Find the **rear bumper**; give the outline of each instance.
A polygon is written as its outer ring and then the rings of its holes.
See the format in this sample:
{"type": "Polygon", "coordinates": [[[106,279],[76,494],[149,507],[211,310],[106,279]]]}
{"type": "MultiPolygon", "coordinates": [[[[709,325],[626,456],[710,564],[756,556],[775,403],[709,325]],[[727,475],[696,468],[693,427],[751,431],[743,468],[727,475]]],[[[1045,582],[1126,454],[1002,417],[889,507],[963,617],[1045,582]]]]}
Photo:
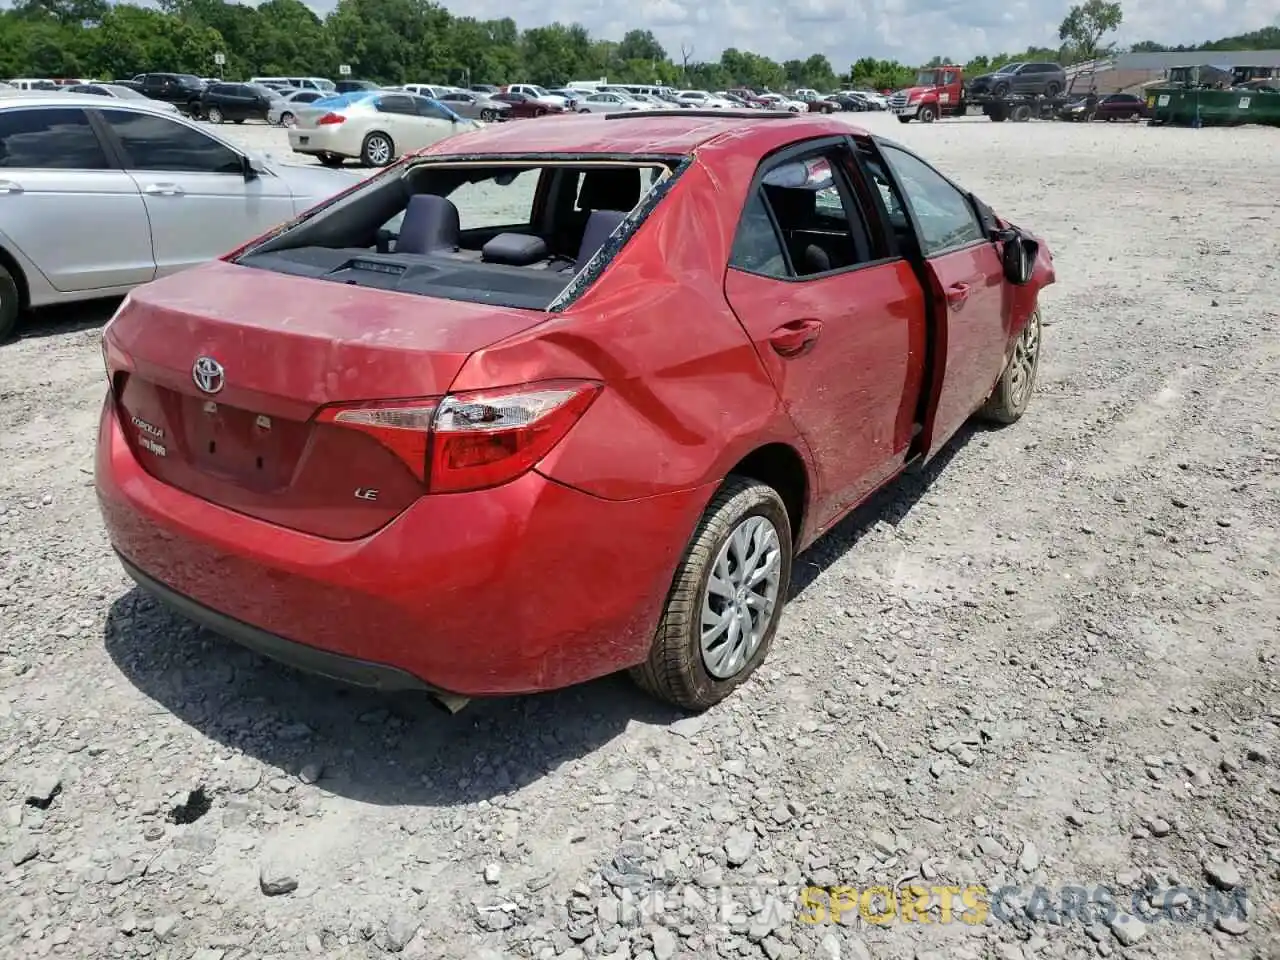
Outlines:
{"type": "Polygon", "coordinates": [[[333,541],[275,526],[192,496],[152,478],[137,462],[108,400],[101,418],[96,463],[96,488],[107,531],[129,574],[145,589],[211,630],[286,663],[347,682],[383,689],[421,689],[469,697],[533,692],[567,686],[637,664],[646,658],[672,574],[710,490],[699,489],[632,501],[606,501],[556,483],[535,472],[492,490],[422,498],[388,525],[360,541],[333,541]]]}
{"type": "Polygon", "coordinates": [[[333,154],[355,158],[359,153],[359,147],[349,142],[352,138],[340,130],[341,125],[336,125],[305,128],[296,127],[288,129],[288,138],[291,149],[295,152],[313,156],[333,154]]]}

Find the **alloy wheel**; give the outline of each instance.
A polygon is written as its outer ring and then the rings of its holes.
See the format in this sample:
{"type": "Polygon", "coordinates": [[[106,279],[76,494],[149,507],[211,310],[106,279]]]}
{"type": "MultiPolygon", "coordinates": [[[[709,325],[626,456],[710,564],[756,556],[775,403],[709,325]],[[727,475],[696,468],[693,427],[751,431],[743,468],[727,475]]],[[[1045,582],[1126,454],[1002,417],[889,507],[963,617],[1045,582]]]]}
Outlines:
{"type": "Polygon", "coordinates": [[[1040,341],[1040,324],[1037,316],[1033,315],[1015,343],[1013,355],[1010,364],[1010,399],[1014,407],[1021,407],[1024,402],[1031,387],[1036,368],[1040,341]]]}
{"type": "Polygon", "coordinates": [[[212,123],[219,124],[223,122],[223,116],[219,108],[215,107],[211,107],[207,113],[208,120],[212,123]]]}
{"type": "Polygon", "coordinates": [[[700,628],[700,649],[707,672],[716,679],[723,680],[734,676],[750,661],[766,635],[773,618],[781,587],[781,539],[771,519],[756,514],[744,518],[732,531],[720,549],[709,573],[702,601],[700,628]]]}
{"type": "Polygon", "coordinates": [[[388,140],[380,136],[373,136],[367,141],[366,154],[369,161],[376,166],[381,166],[386,164],[390,161],[392,149],[388,140]]]}

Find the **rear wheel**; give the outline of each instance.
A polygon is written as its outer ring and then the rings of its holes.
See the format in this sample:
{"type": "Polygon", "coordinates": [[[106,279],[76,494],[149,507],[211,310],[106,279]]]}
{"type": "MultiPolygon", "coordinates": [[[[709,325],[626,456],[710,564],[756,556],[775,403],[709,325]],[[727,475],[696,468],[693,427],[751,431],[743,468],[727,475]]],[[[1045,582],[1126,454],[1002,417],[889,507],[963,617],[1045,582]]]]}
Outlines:
{"type": "Polygon", "coordinates": [[[293,114],[289,112],[286,112],[281,115],[279,123],[282,127],[291,128],[296,126],[296,119],[293,114]]]}
{"type": "Polygon", "coordinates": [[[996,86],[993,91],[993,95],[998,98],[1006,96],[1010,90],[1007,84],[1002,83],[996,86]]]}
{"type": "Polygon", "coordinates": [[[918,119],[923,123],[931,123],[935,120],[936,116],[934,108],[929,105],[922,105],[918,113],[918,119]]]}
{"type": "Polygon", "coordinates": [[[1015,122],[1023,122],[1028,121],[1032,115],[1031,109],[1028,105],[1022,104],[1014,108],[1012,114],[1012,120],[1015,122]]]}
{"type": "Polygon", "coordinates": [[[909,123],[912,118],[908,116],[900,115],[896,118],[900,123],[905,124],[909,123]]]}
{"type": "Polygon", "coordinates": [[[209,106],[207,113],[207,118],[211,123],[220,124],[224,121],[224,116],[220,108],[213,106],[209,106]]]}
{"type": "Polygon", "coordinates": [[[544,116],[548,111],[544,108],[539,107],[535,109],[533,113],[534,117],[540,117],[544,116]]]}
{"type": "Polygon", "coordinates": [[[9,338],[16,328],[20,310],[20,296],[18,287],[15,279],[6,268],[0,265],[0,343],[9,338]]]}
{"type": "Polygon", "coordinates": [[[703,710],[724,699],[752,673],[766,657],[781,616],[791,575],[792,536],[786,507],[775,489],[750,478],[730,476],[706,509],[676,572],[647,662],[630,671],[637,684],[655,696],[689,710],[703,710]]]}
{"type": "Polygon", "coordinates": [[[1016,342],[1012,354],[992,394],[980,411],[981,418],[1000,424],[1011,424],[1021,417],[1029,403],[1037,375],[1041,341],[1042,325],[1040,311],[1037,306],[1016,342]]]}
{"type": "Polygon", "coordinates": [[[591,111],[585,108],[578,110],[579,115],[580,114],[587,114],[591,112],[591,111]]]}
{"type": "Polygon", "coordinates": [[[494,122],[497,118],[496,110],[488,109],[483,109],[480,113],[480,119],[484,122],[494,122]]]}
{"type": "Polygon", "coordinates": [[[1051,97],[1057,96],[1060,91],[1060,86],[1056,83],[1049,83],[1046,88],[1046,96],[1051,97]]]}
{"type": "Polygon", "coordinates": [[[388,165],[394,158],[394,145],[389,135],[381,132],[374,132],[367,135],[364,139],[361,154],[362,163],[367,166],[374,167],[382,167],[388,165]]]}

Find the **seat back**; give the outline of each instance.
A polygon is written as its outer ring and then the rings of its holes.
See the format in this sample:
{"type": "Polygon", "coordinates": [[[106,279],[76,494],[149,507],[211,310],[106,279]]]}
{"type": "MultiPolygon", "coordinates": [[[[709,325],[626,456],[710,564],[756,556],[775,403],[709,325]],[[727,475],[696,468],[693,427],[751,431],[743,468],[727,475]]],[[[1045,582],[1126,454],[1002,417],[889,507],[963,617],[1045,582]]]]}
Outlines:
{"type": "Polygon", "coordinates": [[[626,212],[612,210],[594,210],[588,218],[575,263],[575,272],[581,271],[591,257],[598,251],[613,232],[626,218],[626,212]]]}
{"type": "Polygon", "coordinates": [[[431,194],[417,194],[411,197],[405,212],[396,245],[396,252],[425,254],[455,252],[460,244],[460,223],[458,208],[447,198],[431,194]]]}

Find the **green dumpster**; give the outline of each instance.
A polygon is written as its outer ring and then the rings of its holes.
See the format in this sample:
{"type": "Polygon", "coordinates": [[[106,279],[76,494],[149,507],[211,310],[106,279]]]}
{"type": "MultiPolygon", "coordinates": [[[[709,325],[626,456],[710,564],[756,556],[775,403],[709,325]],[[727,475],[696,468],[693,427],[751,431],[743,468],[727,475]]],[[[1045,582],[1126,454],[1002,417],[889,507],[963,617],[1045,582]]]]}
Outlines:
{"type": "Polygon", "coordinates": [[[1280,126],[1280,93],[1253,89],[1220,90],[1178,87],[1160,87],[1149,89],[1146,94],[1151,123],[1184,126],[1234,125],[1251,124],[1280,126]]]}

